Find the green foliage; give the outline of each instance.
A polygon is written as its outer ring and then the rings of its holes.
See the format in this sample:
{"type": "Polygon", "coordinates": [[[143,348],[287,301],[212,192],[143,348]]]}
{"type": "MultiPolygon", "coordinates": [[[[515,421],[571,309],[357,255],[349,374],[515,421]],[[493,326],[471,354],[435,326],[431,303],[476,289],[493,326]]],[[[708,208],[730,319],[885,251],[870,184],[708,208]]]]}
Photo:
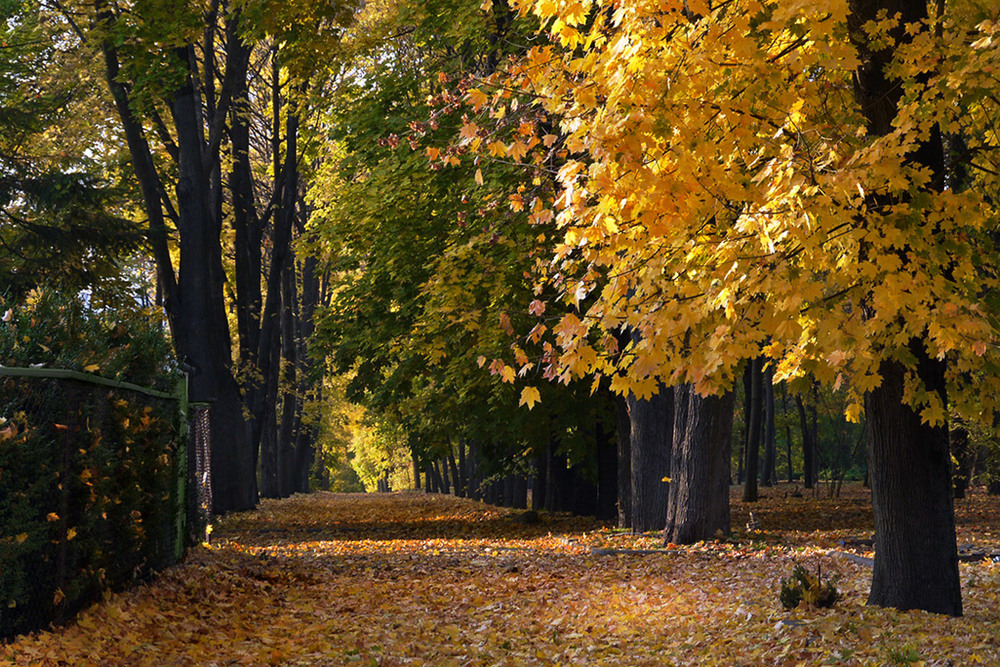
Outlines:
{"type": "Polygon", "coordinates": [[[814,576],[805,570],[802,566],[797,564],[793,569],[792,576],[782,581],[780,595],[780,600],[784,609],[788,610],[796,608],[803,601],[811,607],[826,608],[832,608],[841,597],[833,581],[822,582],[820,571],[814,576]]]}
{"type": "Polygon", "coordinates": [[[52,290],[36,291],[22,302],[0,295],[0,312],[4,320],[0,325],[0,364],[10,366],[42,365],[97,373],[103,376],[168,391],[172,390],[178,377],[171,347],[161,315],[130,300],[113,303],[85,303],[82,295],[71,295],[52,290]]]}
{"type": "Polygon", "coordinates": [[[68,53],[69,36],[58,31],[54,17],[45,14],[32,2],[4,4],[2,11],[7,20],[0,24],[0,169],[0,271],[5,275],[5,292],[22,296],[38,285],[59,285],[72,288],[104,286],[121,273],[123,260],[141,249],[145,240],[138,226],[117,213],[125,194],[108,179],[97,160],[83,157],[88,149],[101,155],[115,153],[106,147],[107,137],[100,137],[100,101],[91,97],[85,107],[90,116],[85,127],[74,114],[83,111],[81,101],[94,93],[87,66],[68,53]],[[73,71],[73,78],[53,74],[58,70],[73,71]]]}
{"type": "MultiPolygon", "coordinates": [[[[314,245],[325,257],[333,279],[331,302],[318,319],[316,342],[340,373],[353,373],[346,396],[401,433],[391,439],[425,462],[442,456],[458,438],[483,444],[488,460],[479,462],[491,470],[509,469],[515,463],[506,459],[528,457],[553,443],[574,462],[589,461],[596,421],[609,417],[603,396],[592,397],[586,388],[543,383],[541,405],[530,411],[518,406],[520,388],[498,381],[499,371],[485,364],[519,345],[540,359],[542,347],[519,338],[536,322],[527,311],[534,297],[532,274],[540,229],[528,223],[528,211],[508,205],[510,198],[529,197],[520,186],[524,168],[499,162],[489,166],[464,158],[452,141],[465,121],[460,101],[472,75],[516,48],[512,14],[482,12],[476,2],[447,0],[402,3],[372,31],[403,34],[363,50],[357,57],[358,72],[338,83],[328,116],[331,143],[313,195],[315,209],[314,245]]],[[[524,371],[531,382],[547,371],[541,363],[524,371]]],[[[519,127],[505,124],[504,132],[514,134],[519,127]]],[[[540,190],[550,180],[539,172],[540,190]]]]}
{"type": "MultiPolygon", "coordinates": [[[[64,620],[107,587],[120,588],[172,562],[174,554],[178,440],[177,401],[68,380],[8,377],[0,379],[0,542],[0,636],[8,636],[64,620]]],[[[111,377],[172,390],[177,379],[165,334],[148,312],[135,308],[89,310],[79,298],[51,292],[37,295],[22,304],[3,303],[5,322],[0,323],[0,363],[6,366],[46,365],[101,372],[111,377]]]]}

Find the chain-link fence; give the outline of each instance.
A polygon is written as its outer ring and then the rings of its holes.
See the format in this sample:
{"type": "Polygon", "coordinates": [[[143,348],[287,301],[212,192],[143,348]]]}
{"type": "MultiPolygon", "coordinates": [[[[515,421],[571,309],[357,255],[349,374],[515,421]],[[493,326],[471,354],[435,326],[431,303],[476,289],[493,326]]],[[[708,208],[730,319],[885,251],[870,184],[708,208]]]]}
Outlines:
{"type": "Polygon", "coordinates": [[[68,620],[77,610],[97,598],[104,589],[120,589],[180,559],[191,537],[202,531],[208,516],[203,510],[192,514],[190,507],[211,507],[207,463],[207,443],[198,424],[209,419],[205,405],[194,408],[194,452],[188,452],[188,410],[185,381],[181,382],[176,392],[166,393],[73,371],[0,367],[0,639],[68,620]],[[189,492],[189,470],[199,483],[189,492]]]}

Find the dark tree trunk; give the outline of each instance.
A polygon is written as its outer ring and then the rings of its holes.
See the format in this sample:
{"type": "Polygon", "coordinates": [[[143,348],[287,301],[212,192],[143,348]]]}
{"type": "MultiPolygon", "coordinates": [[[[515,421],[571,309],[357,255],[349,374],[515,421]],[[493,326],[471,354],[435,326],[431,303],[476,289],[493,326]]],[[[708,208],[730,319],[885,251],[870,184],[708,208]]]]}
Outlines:
{"type": "Polygon", "coordinates": [[[733,392],[720,396],[701,397],[690,385],[682,385],[674,389],[674,419],[671,475],[668,516],[664,535],[665,541],[677,544],[689,544],[702,540],[712,539],[730,532],[729,485],[729,473],[734,400],[733,392]]]}
{"type": "Polygon", "coordinates": [[[466,460],[466,445],[464,440],[459,440],[458,445],[458,472],[459,485],[462,497],[469,497],[469,478],[466,460]]]}
{"type": "MultiPolygon", "coordinates": [[[[869,604],[903,610],[916,609],[957,616],[962,614],[951,479],[951,468],[947,427],[930,427],[922,422],[919,415],[903,403],[904,368],[896,362],[882,362],[882,385],[866,396],[865,405],[869,426],[869,456],[875,523],[875,558],[869,604]]],[[[935,391],[944,394],[944,364],[928,358],[920,346],[915,352],[920,360],[919,376],[935,391]]]]}
{"type": "Polygon", "coordinates": [[[298,386],[297,375],[298,371],[296,319],[298,309],[296,276],[294,260],[290,257],[285,266],[281,289],[282,293],[281,318],[281,345],[280,384],[282,389],[281,400],[281,416],[278,441],[278,463],[279,497],[286,497],[294,491],[293,486],[296,425],[300,414],[300,398],[297,390],[298,386]]]}
{"type": "MultiPolygon", "coordinates": [[[[786,418],[784,425],[785,446],[786,450],[787,470],[787,481],[790,483],[794,481],[794,468],[792,454],[792,443],[791,428],[786,418]]],[[[782,413],[787,416],[789,408],[787,387],[785,383],[781,383],[782,413]]]]}
{"type": "Polygon", "coordinates": [[[300,406],[295,447],[295,465],[297,473],[297,482],[294,490],[300,492],[308,492],[310,471],[316,452],[315,446],[318,435],[318,420],[314,419],[308,421],[303,419],[301,402],[306,401],[318,403],[322,389],[322,382],[314,377],[314,365],[308,349],[308,343],[314,331],[313,318],[319,302],[320,284],[318,273],[318,260],[310,255],[302,263],[302,272],[301,305],[298,315],[297,359],[299,367],[299,386],[300,406]]]}
{"type": "Polygon", "coordinates": [[[954,496],[957,499],[965,498],[970,484],[971,474],[975,457],[970,446],[968,431],[962,426],[953,426],[950,436],[952,452],[956,463],[953,476],[954,496]]]}
{"type": "MultiPolygon", "coordinates": [[[[262,395],[263,404],[269,407],[261,412],[259,419],[253,423],[259,439],[260,495],[265,498],[280,498],[278,415],[275,405],[277,404],[279,390],[277,373],[270,373],[263,377],[263,385],[257,389],[262,395]]],[[[277,368],[280,363],[281,342],[279,335],[264,339],[270,344],[270,350],[265,356],[261,350],[261,358],[268,357],[268,368],[277,368]]]]}
{"type": "MultiPolygon", "coordinates": [[[[178,275],[177,308],[174,336],[178,356],[191,366],[190,395],[192,401],[207,401],[212,403],[212,471],[213,509],[216,513],[253,508],[256,504],[256,482],[252,450],[245,439],[242,398],[231,368],[230,336],[224,302],[219,223],[212,218],[212,194],[208,185],[209,165],[204,164],[205,146],[200,101],[193,81],[194,73],[189,71],[187,82],[173,95],[171,109],[179,152],[177,191],[180,239],[180,263],[178,275]]],[[[193,62],[193,50],[189,47],[178,49],[177,54],[185,62],[193,62]]]]}
{"type": "Polygon", "coordinates": [[[439,468],[442,481],[442,488],[444,494],[451,494],[451,481],[449,477],[449,473],[447,463],[444,459],[438,459],[435,465],[439,468]]]}
{"type": "Polygon", "coordinates": [[[792,453],[792,443],[791,428],[786,422],[785,429],[786,457],[788,469],[788,474],[787,481],[791,484],[794,480],[794,471],[792,453]]]}
{"type": "MultiPolygon", "coordinates": [[[[869,464],[875,520],[875,558],[869,604],[900,609],[918,609],[957,616],[963,614],[957,556],[948,427],[923,424],[918,414],[903,402],[906,369],[897,361],[883,361],[880,368],[883,383],[865,397],[869,442],[869,464]]],[[[903,28],[908,24],[917,24],[928,17],[927,3],[919,0],[850,0],[849,29],[858,49],[860,64],[854,79],[855,96],[866,119],[870,136],[885,136],[892,131],[902,90],[899,82],[889,79],[886,70],[894,55],[892,49],[875,47],[864,37],[863,25],[878,18],[880,11],[901,18],[890,34],[901,42],[913,39],[903,28]]],[[[916,378],[947,407],[945,362],[931,358],[921,340],[914,338],[907,344],[916,364],[916,378]]],[[[943,148],[939,128],[935,128],[910,158],[913,163],[927,167],[931,176],[931,187],[944,188],[943,148]]],[[[871,210],[879,210],[883,202],[873,201],[871,210]]],[[[925,232],[933,238],[935,230],[930,226],[925,232]]]]}
{"type": "Polygon", "coordinates": [[[455,457],[453,451],[449,450],[446,460],[450,474],[453,492],[457,497],[464,497],[464,489],[463,489],[455,457]]]}
{"type": "Polygon", "coordinates": [[[439,489],[435,478],[432,466],[426,463],[425,468],[426,490],[430,493],[437,493],[439,489]]]}
{"type": "Polygon", "coordinates": [[[764,372],[761,386],[763,395],[764,426],[763,431],[764,459],[761,474],[761,486],[772,487],[777,481],[776,466],[775,408],[774,402],[773,367],[769,367],[764,372]]]}
{"type": "Polygon", "coordinates": [[[411,453],[411,457],[414,481],[414,490],[419,490],[422,488],[421,481],[421,472],[418,458],[417,458],[416,454],[411,453]]]}
{"type": "Polygon", "coordinates": [[[631,503],[632,511],[631,527],[634,532],[661,531],[666,524],[668,499],[668,484],[662,480],[670,476],[670,457],[673,432],[673,391],[666,387],[660,387],[659,393],[646,400],[640,400],[630,395],[628,399],[630,426],[631,456],[630,464],[632,497],[631,503]]]}
{"type": "Polygon", "coordinates": [[[802,441],[803,461],[803,480],[805,489],[812,489],[815,483],[816,460],[815,451],[816,453],[815,431],[811,429],[806,409],[801,396],[796,395],[796,404],[799,417],[802,441]]]}
{"type": "Polygon", "coordinates": [[[631,436],[628,405],[625,397],[615,397],[616,417],[617,489],[617,524],[619,528],[630,528],[632,519],[631,506],[632,493],[631,486],[631,436]]]}
{"type": "Polygon", "coordinates": [[[762,369],[763,361],[760,356],[749,361],[746,372],[749,376],[749,382],[745,383],[748,388],[746,403],[746,417],[747,425],[745,451],[745,481],[742,502],[755,502],[758,498],[758,462],[763,429],[763,374],[762,369]]]}

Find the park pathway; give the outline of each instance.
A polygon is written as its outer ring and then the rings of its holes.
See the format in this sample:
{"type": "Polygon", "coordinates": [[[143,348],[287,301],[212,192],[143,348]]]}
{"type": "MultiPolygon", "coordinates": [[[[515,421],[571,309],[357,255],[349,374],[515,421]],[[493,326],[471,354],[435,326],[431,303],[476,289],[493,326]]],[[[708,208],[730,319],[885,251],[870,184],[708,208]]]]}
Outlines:
{"type": "Polygon", "coordinates": [[[27,665],[517,665],[820,664],[879,664],[916,654],[929,665],[944,657],[966,665],[981,657],[987,664],[1000,664],[1000,568],[962,569],[967,586],[965,619],[950,619],[864,608],[868,569],[825,554],[831,534],[814,532],[798,539],[773,534],[667,552],[602,554],[591,547],[622,542],[641,547],[640,539],[609,532],[591,520],[544,514],[538,524],[519,521],[517,512],[450,497],[417,493],[365,494],[319,493],[263,503],[257,511],[227,516],[214,527],[212,545],[193,549],[185,562],[138,589],[113,595],[85,611],[67,627],[22,638],[0,649],[0,663],[27,665]],[[835,610],[783,612],[777,602],[777,585],[797,562],[838,575],[845,599],[835,610]]]}

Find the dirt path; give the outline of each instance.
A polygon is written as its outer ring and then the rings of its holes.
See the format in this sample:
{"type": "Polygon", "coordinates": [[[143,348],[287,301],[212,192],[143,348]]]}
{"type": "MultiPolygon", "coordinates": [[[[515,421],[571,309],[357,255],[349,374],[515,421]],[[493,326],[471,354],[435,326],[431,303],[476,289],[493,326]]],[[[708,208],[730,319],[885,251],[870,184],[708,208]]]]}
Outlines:
{"type": "MultiPolygon", "coordinates": [[[[258,511],[229,517],[216,526],[212,546],[194,550],[186,561],[140,589],[113,596],[86,611],[69,627],[25,638],[0,649],[0,657],[17,664],[174,665],[291,665],[756,664],[880,664],[923,660],[928,664],[1000,663],[1000,565],[963,566],[967,617],[957,619],[865,608],[868,571],[864,566],[824,555],[836,532],[777,532],[666,553],[594,555],[590,547],[643,547],[642,540],[605,531],[591,521],[550,516],[533,526],[513,522],[509,511],[449,497],[404,493],[371,495],[316,494],[263,503],[258,511]],[[796,561],[838,576],[845,599],[834,611],[780,610],[777,587],[796,561]]],[[[779,517],[779,502],[762,516],[779,517]]]]}

